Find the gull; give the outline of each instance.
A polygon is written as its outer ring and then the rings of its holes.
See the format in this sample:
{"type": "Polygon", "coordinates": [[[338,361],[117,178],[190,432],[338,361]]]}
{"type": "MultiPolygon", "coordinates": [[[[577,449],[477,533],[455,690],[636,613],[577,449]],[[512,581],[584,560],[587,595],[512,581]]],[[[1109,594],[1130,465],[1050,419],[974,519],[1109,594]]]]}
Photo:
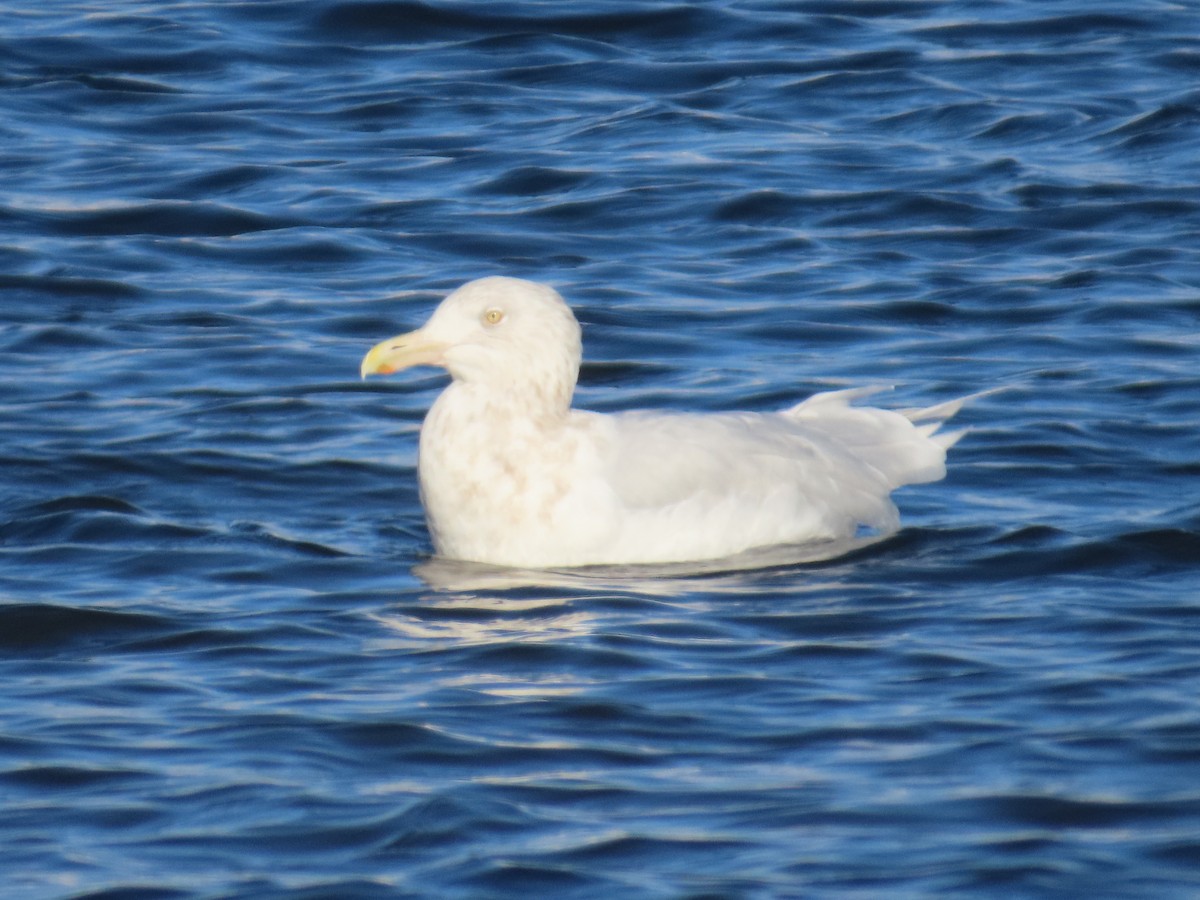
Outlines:
{"type": "Polygon", "coordinates": [[[437,556],[505,567],[545,569],[606,565],[679,563],[727,558],[760,548],[843,540],[865,533],[887,535],[899,528],[899,515],[889,493],[901,486],[944,478],[946,451],[962,434],[937,429],[963,405],[960,399],[917,410],[900,411],[853,405],[879,388],[823,392],[778,412],[690,413],[662,410],[605,414],[571,408],[582,356],[581,329],[569,307],[553,287],[520,279],[496,276],[470,281],[446,297],[421,329],[379,342],[362,359],[360,376],[389,374],[414,366],[440,366],[452,379],[430,408],[420,431],[418,461],[419,492],[437,556]]]}

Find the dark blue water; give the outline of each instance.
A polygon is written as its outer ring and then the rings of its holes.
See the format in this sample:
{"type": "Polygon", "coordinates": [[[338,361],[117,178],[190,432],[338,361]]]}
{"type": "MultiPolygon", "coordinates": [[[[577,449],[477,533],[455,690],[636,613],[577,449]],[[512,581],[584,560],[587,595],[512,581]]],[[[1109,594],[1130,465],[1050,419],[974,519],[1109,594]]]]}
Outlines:
{"type": "Polygon", "coordinates": [[[0,880],[19,898],[702,897],[1192,897],[1200,895],[1200,15],[1193,3],[869,0],[538,3],[296,2],[62,3],[7,3],[0,16],[0,880]],[[953,450],[948,480],[899,492],[906,528],[887,542],[833,562],[694,577],[559,576],[521,585],[432,560],[415,489],[415,432],[442,379],[430,369],[360,384],[358,359],[373,342],[419,323],[446,290],[494,272],[552,282],[578,308],[588,354],[578,401],[589,408],[774,409],[823,388],[895,383],[889,404],[912,407],[997,387],[959,417],[973,431],[953,450]]]}

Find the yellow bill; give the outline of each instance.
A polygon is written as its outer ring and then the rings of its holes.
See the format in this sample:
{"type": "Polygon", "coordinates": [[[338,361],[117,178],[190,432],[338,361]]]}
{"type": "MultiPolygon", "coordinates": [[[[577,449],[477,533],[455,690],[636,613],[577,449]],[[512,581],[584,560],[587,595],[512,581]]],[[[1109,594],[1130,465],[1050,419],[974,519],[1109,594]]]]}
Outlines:
{"type": "Polygon", "coordinates": [[[443,354],[446,348],[444,344],[430,340],[419,330],[387,339],[375,345],[363,358],[360,368],[360,376],[365,379],[369,375],[386,375],[407,368],[420,365],[441,365],[443,354]]]}

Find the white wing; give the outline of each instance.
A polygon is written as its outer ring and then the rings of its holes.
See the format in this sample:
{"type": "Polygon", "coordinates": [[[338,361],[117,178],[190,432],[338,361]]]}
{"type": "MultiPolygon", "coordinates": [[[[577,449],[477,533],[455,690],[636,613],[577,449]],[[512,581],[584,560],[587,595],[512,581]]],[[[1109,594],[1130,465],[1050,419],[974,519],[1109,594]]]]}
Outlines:
{"type": "Polygon", "coordinates": [[[677,521],[690,518],[694,526],[721,527],[736,543],[739,529],[754,530],[756,538],[783,542],[852,535],[860,525],[884,531],[896,528],[898,516],[888,494],[901,485],[943,478],[945,449],[955,438],[935,435],[938,422],[956,411],[952,403],[911,414],[849,405],[868,391],[844,391],[817,395],[782,413],[685,414],[634,412],[611,417],[616,433],[607,459],[606,478],[629,511],[659,511],[677,521]]]}

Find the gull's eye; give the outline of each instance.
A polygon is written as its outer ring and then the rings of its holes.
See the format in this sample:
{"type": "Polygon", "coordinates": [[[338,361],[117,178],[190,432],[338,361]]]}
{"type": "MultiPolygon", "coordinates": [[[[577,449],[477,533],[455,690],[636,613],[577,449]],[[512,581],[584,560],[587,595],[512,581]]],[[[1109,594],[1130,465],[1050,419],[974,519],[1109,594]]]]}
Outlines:
{"type": "Polygon", "coordinates": [[[501,309],[493,308],[486,311],[483,316],[483,321],[489,325],[495,325],[502,321],[505,315],[501,309]]]}

